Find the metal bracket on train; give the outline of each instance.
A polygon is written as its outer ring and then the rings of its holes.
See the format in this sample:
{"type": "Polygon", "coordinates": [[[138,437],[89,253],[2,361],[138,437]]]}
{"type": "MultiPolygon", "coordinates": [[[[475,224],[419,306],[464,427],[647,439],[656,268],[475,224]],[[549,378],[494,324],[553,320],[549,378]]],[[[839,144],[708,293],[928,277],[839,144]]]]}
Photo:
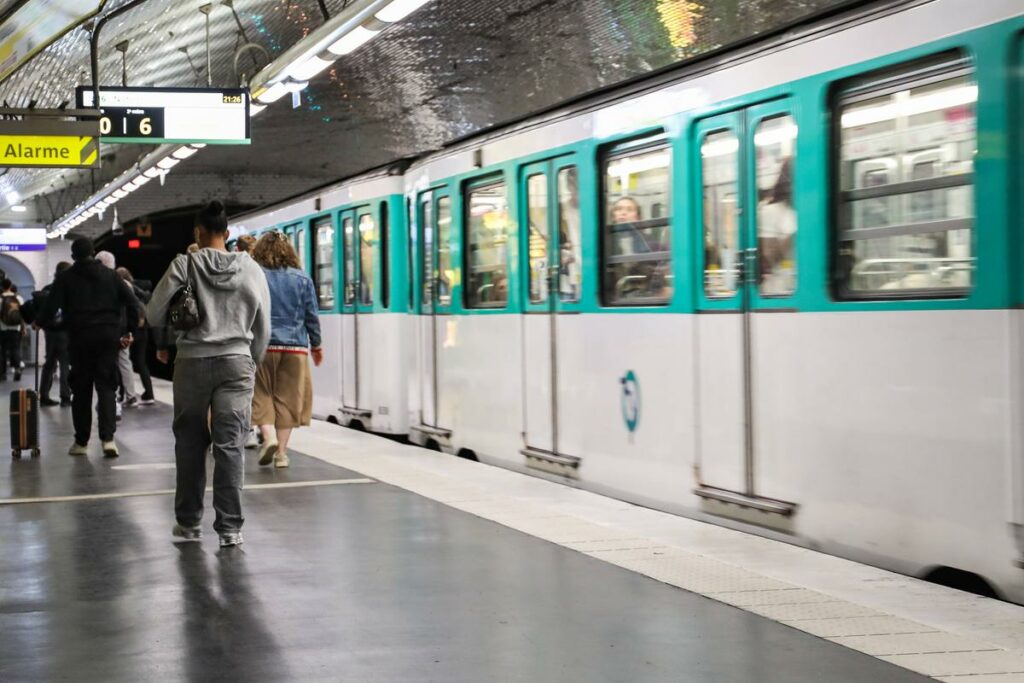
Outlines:
{"type": "Polygon", "coordinates": [[[352,418],[368,419],[372,418],[372,411],[358,408],[340,407],[340,412],[352,418]]]}
{"type": "Polygon", "coordinates": [[[578,477],[578,471],[581,461],[579,457],[557,454],[531,448],[523,448],[519,452],[527,458],[527,466],[535,469],[568,477],[578,477]]]}
{"type": "Polygon", "coordinates": [[[791,517],[798,507],[798,504],[779,500],[748,495],[724,489],[706,486],[699,486],[693,490],[694,494],[702,498],[768,513],[776,514],[786,517],[791,517]]]}
{"type": "Polygon", "coordinates": [[[419,432],[433,438],[446,441],[450,439],[451,435],[451,431],[446,429],[421,425],[412,425],[411,430],[419,432]]]}

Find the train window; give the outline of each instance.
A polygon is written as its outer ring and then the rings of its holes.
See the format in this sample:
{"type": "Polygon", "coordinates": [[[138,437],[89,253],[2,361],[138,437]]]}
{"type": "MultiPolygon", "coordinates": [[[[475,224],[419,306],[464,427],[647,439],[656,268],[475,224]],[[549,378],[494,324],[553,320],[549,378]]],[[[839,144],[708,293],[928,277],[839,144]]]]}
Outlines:
{"type": "Polygon", "coordinates": [[[561,299],[568,302],[579,301],[582,281],[581,220],[579,200],[577,167],[573,166],[561,169],[557,176],[557,187],[559,208],[559,291],[561,299]]]}
{"type": "Polygon", "coordinates": [[[495,182],[480,186],[471,187],[467,195],[466,208],[466,241],[467,247],[466,260],[467,282],[466,302],[468,307],[503,307],[508,300],[507,257],[508,238],[507,229],[508,215],[505,182],[495,182]]]}
{"type": "Polygon", "coordinates": [[[603,300],[608,305],[638,305],[666,303],[671,298],[672,288],[669,203],[671,174],[671,153],[663,138],[614,148],[605,159],[604,178],[603,300]]]}
{"type": "Polygon", "coordinates": [[[331,217],[325,217],[314,221],[313,226],[315,246],[314,259],[314,278],[320,306],[323,309],[333,309],[335,304],[334,267],[334,229],[331,217]]]}
{"type": "Polygon", "coordinates": [[[439,306],[449,306],[451,302],[451,293],[455,277],[451,262],[451,232],[452,226],[451,199],[447,196],[437,198],[437,213],[434,233],[438,239],[437,248],[438,277],[437,286],[438,291],[437,302],[439,306]]]}
{"type": "Polygon", "coordinates": [[[754,136],[756,155],[756,174],[758,198],[757,227],[759,262],[759,291],[762,296],[788,296],[795,291],[796,275],[795,242],[797,234],[797,216],[793,201],[793,180],[797,127],[792,116],[784,115],[765,119],[758,124],[754,136]]]}
{"type": "Polygon", "coordinates": [[[976,147],[975,105],[978,89],[963,61],[945,61],[869,82],[856,84],[839,93],[837,123],[839,151],[838,251],[835,261],[840,297],[869,298],[928,295],[964,295],[972,285],[975,260],[973,249],[973,159],[976,147]]]}
{"type": "Polygon", "coordinates": [[[354,303],[355,297],[355,287],[356,277],[355,266],[356,262],[355,258],[355,248],[356,244],[354,239],[355,227],[353,217],[345,217],[342,224],[343,232],[343,250],[344,254],[343,265],[344,295],[344,304],[350,304],[354,303]]]}
{"type": "Polygon", "coordinates": [[[300,267],[303,271],[307,271],[307,257],[306,253],[307,245],[307,236],[305,227],[297,227],[293,235],[294,239],[294,244],[297,254],[300,267]]]}
{"type": "Polygon", "coordinates": [[[415,231],[417,223],[414,213],[414,201],[410,198],[406,198],[406,212],[408,221],[407,250],[406,258],[407,260],[407,302],[408,308],[411,312],[414,306],[415,294],[414,290],[415,284],[415,256],[414,251],[417,241],[415,237],[415,231]]]}
{"type": "Polygon", "coordinates": [[[548,190],[547,175],[540,173],[529,176],[527,180],[528,202],[528,220],[529,230],[528,247],[529,253],[528,257],[530,274],[529,285],[530,302],[535,303],[544,303],[548,297],[548,248],[550,239],[548,225],[548,190]]]}
{"type": "Polygon", "coordinates": [[[374,287],[374,249],[376,238],[376,227],[375,222],[371,214],[362,214],[359,219],[359,247],[360,269],[359,278],[360,288],[359,303],[363,305],[369,305],[373,303],[374,287]]]}
{"type": "Polygon", "coordinates": [[[733,131],[723,130],[706,135],[701,146],[703,201],[703,239],[705,258],[704,289],[707,297],[731,297],[736,293],[739,273],[738,253],[739,247],[739,186],[738,169],[739,139],[733,131]]]}
{"type": "Polygon", "coordinates": [[[425,195],[422,200],[420,206],[420,219],[419,223],[422,227],[422,282],[421,305],[426,306],[434,304],[433,295],[435,278],[434,251],[435,242],[432,209],[432,200],[431,195],[425,195]]]}
{"type": "Polygon", "coordinates": [[[380,210],[380,231],[379,244],[381,275],[381,302],[383,307],[387,309],[390,301],[389,264],[390,256],[388,243],[389,233],[389,225],[388,204],[386,201],[382,201],[379,206],[380,210]]]}

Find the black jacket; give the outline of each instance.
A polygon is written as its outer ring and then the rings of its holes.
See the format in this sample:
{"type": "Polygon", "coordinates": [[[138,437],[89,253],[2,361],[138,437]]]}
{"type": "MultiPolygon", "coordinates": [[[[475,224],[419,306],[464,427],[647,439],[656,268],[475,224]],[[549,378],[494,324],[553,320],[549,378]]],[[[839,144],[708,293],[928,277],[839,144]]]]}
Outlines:
{"type": "Polygon", "coordinates": [[[63,272],[54,282],[39,319],[42,327],[51,324],[58,310],[63,310],[63,325],[72,333],[87,331],[97,331],[106,327],[111,333],[121,335],[123,323],[129,332],[135,331],[143,309],[130,288],[115,272],[92,258],[77,261],[70,269],[63,272]]]}

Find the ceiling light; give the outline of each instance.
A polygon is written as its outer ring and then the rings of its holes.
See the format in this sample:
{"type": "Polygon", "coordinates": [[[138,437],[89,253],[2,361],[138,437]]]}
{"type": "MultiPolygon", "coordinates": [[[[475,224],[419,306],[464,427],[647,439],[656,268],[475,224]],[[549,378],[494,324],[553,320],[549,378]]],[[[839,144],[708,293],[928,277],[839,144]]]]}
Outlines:
{"type": "Polygon", "coordinates": [[[308,81],[325,70],[334,63],[334,59],[324,59],[315,55],[302,62],[296,63],[290,66],[283,72],[286,76],[298,81],[308,81]]]}
{"type": "Polygon", "coordinates": [[[136,190],[152,180],[152,178],[144,174],[137,177],[133,182],[136,190]]]}
{"type": "Polygon", "coordinates": [[[289,92],[286,87],[283,81],[274,84],[256,96],[260,104],[266,105],[275,102],[283,97],[289,92]]]}
{"type": "Polygon", "coordinates": [[[198,150],[187,146],[183,146],[176,149],[172,152],[172,155],[175,159],[182,160],[186,159],[195,154],[198,150]]]}
{"type": "Polygon", "coordinates": [[[169,157],[165,157],[156,164],[159,169],[168,170],[172,168],[181,162],[177,159],[169,157]]]}
{"type": "Polygon", "coordinates": [[[16,191],[13,190],[6,192],[5,197],[8,203],[13,206],[19,204],[21,201],[21,195],[16,191]]]}
{"type": "Polygon", "coordinates": [[[254,101],[250,101],[250,117],[253,117],[257,115],[267,108],[267,105],[260,104],[254,101]]]}
{"type": "Polygon", "coordinates": [[[10,207],[12,211],[21,213],[27,211],[27,207],[22,204],[15,204],[10,207]]]}
{"type": "Polygon", "coordinates": [[[369,29],[363,26],[359,26],[343,36],[333,44],[328,47],[328,51],[339,56],[350,54],[366,43],[379,33],[379,30],[375,30],[369,29]]]}
{"type": "Polygon", "coordinates": [[[391,3],[376,13],[376,18],[382,21],[391,23],[400,21],[410,14],[411,14],[431,0],[394,0],[391,3]]]}
{"type": "Polygon", "coordinates": [[[294,93],[299,92],[304,89],[308,86],[308,81],[300,81],[288,80],[284,82],[285,89],[290,93],[294,93]]]}
{"type": "Polygon", "coordinates": [[[116,201],[123,198],[129,194],[126,190],[122,189],[118,189],[113,191],[112,195],[116,201]]]}
{"type": "Polygon", "coordinates": [[[163,173],[161,169],[156,167],[152,167],[144,171],[142,175],[151,180],[157,177],[163,173]]]}
{"type": "Polygon", "coordinates": [[[207,146],[206,143],[193,143],[189,146],[197,150],[205,148],[207,146]]]}

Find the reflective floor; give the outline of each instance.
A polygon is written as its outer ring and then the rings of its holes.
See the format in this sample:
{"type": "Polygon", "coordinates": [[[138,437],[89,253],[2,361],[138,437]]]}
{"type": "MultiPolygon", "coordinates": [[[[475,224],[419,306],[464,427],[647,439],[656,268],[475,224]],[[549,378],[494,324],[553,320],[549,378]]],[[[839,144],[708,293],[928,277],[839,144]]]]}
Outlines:
{"type": "Polygon", "coordinates": [[[97,448],[86,460],[64,455],[70,438],[70,412],[51,408],[43,419],[43,457],[13,461],[0,468],[0,678],[4,681],[642,681],[923,681],[923,677],[760,617],[667,585],[384,484],[359,482],[359,474],[295,453],[288,471],[259,470],[251,451],[246,484],[284,484],[246,491],[246,543],[241,549],[219,550],[208,518],[202,544],[174,545],[170,537],[173,478],[169,407],[159,405],[127,413],[118,433],[124,455],[116,461],[103,460],[97,448]],[[12,499],[111,494],[115,497],[12,504],[12,499]]]}

